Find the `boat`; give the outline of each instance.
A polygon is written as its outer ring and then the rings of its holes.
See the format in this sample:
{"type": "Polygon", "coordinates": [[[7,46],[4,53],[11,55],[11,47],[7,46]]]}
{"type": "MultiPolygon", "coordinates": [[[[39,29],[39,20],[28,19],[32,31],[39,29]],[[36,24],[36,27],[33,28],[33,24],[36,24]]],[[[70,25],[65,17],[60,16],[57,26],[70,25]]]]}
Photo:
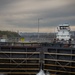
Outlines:
{"type": "Polygon", "coordinates": [[[71,39],[70,26],[67,24],[62,24],[58,26],[57,29],[58,31],[56,35],[56,39],[63,40],[67,40],[71,39]]]}

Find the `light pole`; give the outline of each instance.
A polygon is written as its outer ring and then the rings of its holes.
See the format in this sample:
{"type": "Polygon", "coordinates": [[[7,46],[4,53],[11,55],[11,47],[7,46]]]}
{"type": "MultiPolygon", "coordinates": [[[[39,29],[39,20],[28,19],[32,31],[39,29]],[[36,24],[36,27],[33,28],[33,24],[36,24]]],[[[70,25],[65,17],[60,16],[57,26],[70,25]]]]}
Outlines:
{"type": "Polygon", "coordinates": [[[38,42],[39,40],[39,21],[40,19],[38,17],[38,42]]]}
{"type": "Polygon", "coordinates": [[[39,41],[39,21],[43,18],[38,18],[38,43],[39,41]]]}

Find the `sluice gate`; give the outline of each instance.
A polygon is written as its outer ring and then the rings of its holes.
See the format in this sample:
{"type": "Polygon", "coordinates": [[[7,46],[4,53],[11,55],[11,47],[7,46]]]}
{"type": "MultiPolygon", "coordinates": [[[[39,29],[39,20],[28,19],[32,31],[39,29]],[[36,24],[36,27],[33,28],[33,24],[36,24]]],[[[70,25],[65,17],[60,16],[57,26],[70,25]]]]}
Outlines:
{"type": "Polygon", "coordinates": [[[40,63],[42,59],[43,57],[43,66],[44,72],[49,71],[50,74],[53,75],[75,75],[75,48],[69,47],[64,47],[60,45],[61,46],[55,45],[55,47],[52,43],[52,45],[50,44],[34,43],[1,43],[0,46],[0,74],[7,75],[35,75],[39,72],[40,68],[40,63]],[[40,59],[41,57],[41,60],[40,59]]]}

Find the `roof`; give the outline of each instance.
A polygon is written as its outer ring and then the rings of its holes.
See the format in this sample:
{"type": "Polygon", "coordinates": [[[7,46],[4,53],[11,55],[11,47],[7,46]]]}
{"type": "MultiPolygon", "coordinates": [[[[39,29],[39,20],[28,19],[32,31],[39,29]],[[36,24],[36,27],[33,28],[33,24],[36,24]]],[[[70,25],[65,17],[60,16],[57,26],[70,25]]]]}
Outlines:
{"type": "Polygon", "coordinates": [[[69,24],[61,24],[58,26],[69,26],[69,24]]]}

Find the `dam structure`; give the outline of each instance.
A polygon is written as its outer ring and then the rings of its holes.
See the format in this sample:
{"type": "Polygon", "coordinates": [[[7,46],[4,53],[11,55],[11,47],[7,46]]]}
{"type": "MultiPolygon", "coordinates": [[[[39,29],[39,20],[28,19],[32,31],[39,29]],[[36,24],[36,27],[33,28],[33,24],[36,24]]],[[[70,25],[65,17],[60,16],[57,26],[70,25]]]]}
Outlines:
{"type": "Polygon", "coordinates": [[[50,74],[51,75],[75,75],[75,46],[74,44],[70,44],[54,43],[27,43],[11,42],[0,42],[0,74],[3,75],[36,75],[40,70],[40,63],[43,62],[43,70],[44,72],[48,71],[50,74]]]}

